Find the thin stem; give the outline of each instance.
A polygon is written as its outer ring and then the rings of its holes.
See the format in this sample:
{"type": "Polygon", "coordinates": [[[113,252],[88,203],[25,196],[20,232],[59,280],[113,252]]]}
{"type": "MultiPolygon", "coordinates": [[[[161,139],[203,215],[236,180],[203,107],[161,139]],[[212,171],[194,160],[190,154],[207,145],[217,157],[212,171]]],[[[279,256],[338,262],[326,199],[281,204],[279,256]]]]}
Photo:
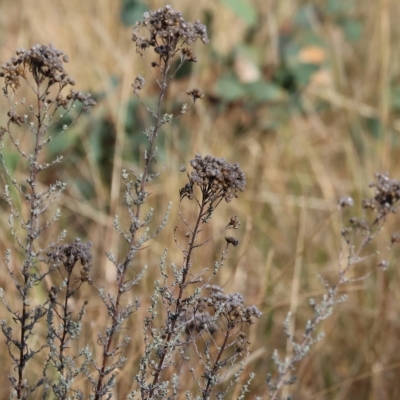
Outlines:
{"type": "Polygon", "coordinates": [[[24,370],[26,363],[25,355],[28,350],[27,337],[27,321],[29,317],[29,311],[26,302],[28,295],[30,283],[30,272],[33,265],[33,244],[36,239],[35,230],[38,221],[37,210],[36,188],[38,156],[40,149],[40,136],[42,132],[42,120],[41,116],[42,108],[42,102],[39,95],[40,83],[37,81],[37,92],[35,92],[37,96],[38,112],[37,116],[38,126],[36,134],[35,145],[33,160],[30,161],[30,168],[29,183],[32,193],[30,203],[30,217],[28,231],[26,239],[27,243],[26,249],[27,257],[22,270],[24,284],[22,294],[22,314],[19,320],[21,324],[19,350],[18,372],[17,395],[17,399],[24,399],[23,390],[25,386],[24,379],[24,370]]]}
{"type": "MultiPolygon", "coordinates": [[[[348,259],[348,262],[345,268],[339,271],[339,278],[336,284],[335,284],[327,291],[328,299],[326,302],[333,305],[339,289],[341,285],[348,282],[346,275],[351,268],[357,263],[356,261],[364,247],[370,242],[373,236],[371,233],[366,236],[360,244],[354,256],[348,259]]],[[[276,389],[271,398],[271,400],[277,399],[278,394],[287,379],[294,364],[300,360],[295,360],[292,356],[286,364],[285,370],[284,370],[276,384],[276,389]]],[[[298,345],[299,349],[303,349],[309,342],[312,338],[312,334],[315,329],[311,329],[304,334],[303,339],[298,345]]],[[[311,326],[315,327],[325,319],[319,315],[315,315],[311,320],[311,326]]],[[[372,271],[362,277],[364,279],[372,273],[372,271]]],[[[375,225],[377,220],[372,224],[375,225]]]]}
{"type": "Polygon", "coordinates": [[[205,400],[209,398],[211,392],[212,386],[211,388],[212,380],[219,368],[218,364],[226,347],[228,340],[229,336],[229,327],[225,335],[224,341],[221,347],[216,360],[215,360],[213,369],[212,370],[209,374],[207,381],[207,385],[204,391],[203,392],[203,399],[205,400]]]}
{"type": "Polygon", "coordinates": [[[72,268],[68,272],[68,276],[66,282],[66,295],[64,299],[64,303],[62,307],[63,312],[62,323],[62,329],[63,327],[62,335],[60,339],[59,353],[60,367],[59,371],[65,378],[65,367],[64,358],[65,360],[64,352],[66,347],[67,335],[71,332],[68,328],[69,313],[68,310],[68,301],[74,291],[70,289],[71,280],[72,276],[72,268]]]}
{"type": "Polygon", "coordinates": [[[179,285],[179,292],[176,301],[175,317],[172,322],[171,328],[164,343],[161,357],[155,372],[152,384],[152,388],[149,393],[149,398],[151,398],[155,390],[155,386],[159,380],[162,369],[163,364],[168,351],[168,345],[174,336],[175,332],[176,323],[181,312],[182,306],[181,302],[184,291],[186,286],[185,284],[190,267],[191,258],[192,252],[196,246],[194,244],[196,240],[199,230],[207,200],[203,197],[202,201],[195,226],[193,230],[192,238],[190,242],[183,268],[182,279],[179,285]]]}
{"type": "MultiPolygon", "coordinates": [[[[104,377],[106,376],[106,370],[109,359],[114,356],[110,351],[119,322],[118,321],[121,304],[121,297],[124,292],[121,288],[123,287],[126,271],[134,256],[133,250],[135,245],[136,236],[138,228],[131,233],[130,244],[130,249],[127,253],[125,259],[121,265],[121,269],[117,273],[117,292],[111,326],[106,345],[103,352],[103,358],[96,388],[96,393],[94,399],[98,400],[102,397],[101,392],[104,377]]],[[[152,136],[149,139],[150,142],[145,157],[145,164],[140,185],[139,192],[140,196],[144,194],[145,187],[150,168],[150,164],[154,157],[154,152],[155,144],[161,125],[161,116],[162,102],[165,96],[168,87],[167,82],[167,77],[170,66],[170,61],[169,59],[165,61],[165,66],[162,70],[161,89],[158,99],[157,108],[157,112],[155,116],[156,122],[152,136]]],[[[140,202],[136,208],[135,218],[138,220],[141,212],[141,207],[145,202],[140,202]]]]}

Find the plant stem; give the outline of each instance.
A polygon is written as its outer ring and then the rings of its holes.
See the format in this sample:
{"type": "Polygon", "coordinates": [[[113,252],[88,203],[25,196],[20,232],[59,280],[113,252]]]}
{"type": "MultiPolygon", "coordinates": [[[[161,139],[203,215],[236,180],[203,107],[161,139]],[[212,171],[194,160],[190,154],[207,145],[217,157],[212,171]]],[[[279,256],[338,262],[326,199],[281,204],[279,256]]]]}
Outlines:
{"type": "Polygon", "coordinates": [[[215,375],[219,368],[218,363],[221,358],[227,344],[229,336],[229,325],[222,345],[219,350],[219,352],[217,358],[214,363],[214,366],[212,370],[209,374],[207,381],[207,385],[204,391],[203,392],[203,399],[205,400],[209,399],[212,387],[211,388],[212,378],[215,375]]]}
{"type": "Polygon", "coordinates": [[[37,235],[34,227],[37,227],[38,217],[37,211],[38,207],[38,202],[36,189],[37,173],[39,172],[37,167],[38,163],[38,157],[40,150],[40,138],[42,131],[42,102],[40,96],[40,82],[36,80],[36,93],[38,109],[37,116],[37,128],[33,158],[30,161],[30,167],[29,184],[31,188],[30,209],[30,217],[28,230],[26,239],[27,243],[26,249],[27,257],[22,268],[22,272],[24,283],[22,290],[22,314],[19,320],[21,325],[19,349],[18,372],[17,395],[17,399],[24,399],[23,390],[26,385],[24,381],[24,369],[27,361],[25,357],[28,350],[27,337],[28,339],[27,322],[30,313],[28,309],[27,300],[30,287],[30,273],[34,263],[33,258],[33,245],[37,235]]]}
{"type": "MultiPolygon", "coordinates": [[[[130,248],[123,262],[117,272],[117,293],[115,303],[114,312],[112,316],[112,323],[106,346],[104,347],[102,363],[96,388],[95,400],[102,399],[101,391],[103,379],[106,375],[105,371],[107,367],[108,361],[113,356],[110,352],[115,333],[119,324],[118,320],[121,304],[121,297],[123,293],[122,287],[125,279],[126,270],[132,261],[133,260],[136,235],[138,228],[137,228],[131,233],[130,242],[130,248]]],[[[150,139],[145,159],[145,164],[140,185],[139,194],[143,195],[148,175],[149,175],[150,164],[154,156],[155,143],[161,126],[161,116],[162,102],[165,96],[168,87],[167,80],[167,76],[170,65],[169,59],[165,61],[165,66],[162,72],[160,91],[157,104],[157,110],[155,118],[156,122],[153,133],[150,139]]],[[[141,208],[144,202],[142,201],[137,205],[135,217],[137,221],[139,220],[141,208]]]]}
{"type": "Polygon", "coordinates": [[[176,323],[181,312],[182,305],[181,303],[184,290],[186,286],[185,285],[186,279],[190,268],[190,264],[192,252],[196,246],[195,247],[195,243],[199,230],[200,224],[202,220],[207,201],[203,196],[202,201],[200,207],[199,212],[195,226],[189,246],[183,268],[182,279],[179,285],[179,291],[178,296],[176,300],[176,304],[175,315],[170,328],[164,344],[162,354],[155,373],[152,384],[152,388],[149,393],[149,398],[150,400],[155,390],[155,386],[159,380],[162,369],[163,364],[168,351],[168,345],[175,334],[176,323]]]}

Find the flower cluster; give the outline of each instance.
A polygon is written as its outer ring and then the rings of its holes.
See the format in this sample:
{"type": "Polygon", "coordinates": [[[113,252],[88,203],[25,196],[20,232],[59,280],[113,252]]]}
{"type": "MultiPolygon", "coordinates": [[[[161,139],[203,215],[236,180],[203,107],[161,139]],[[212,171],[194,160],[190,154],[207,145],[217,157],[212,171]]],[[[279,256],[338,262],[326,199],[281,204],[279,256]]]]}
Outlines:
{"type": "Polygon", "coordinates": [[[135,79],[133,84],[132,85],[136,94],[137,91],[140,91],[143,87],[145,83],[145,79],[142,76],[138,75],[135,79]]]}
{"type": "Polygon", "coordinates": [[[215,312],[219,312],[226,317],[228,324],[232,327],[242,323],[249,325],[255,323],[255,318],[260,318],[262,314],[255,305],[245,307],[243,295],[239,293],[229,294],[224,294],[224,289],[217,285],[211,285],[207,284],[205,288],[210,291],[210,297],[203,299],[203,307],[211,307],[215,312]]]}
{"type": "Polygon", "coordinates": [[[235,197],[237,197],[237,192],[245,189],[246,182],[245,175],[238,164],[231,164],[222,158],[216,158],[209,155],[203,158],[200,154],[196,154],[195,158],[190,161],[190,163],[194,170],[191,173],[190,179],[191,185],[196,184],[201,188],[204,197],[212,202],[219,198],[224,198],[226,202],[230,202],[235,197]]]}
{"type": "MultiPolygon", "coordinates": [[[[9,87],[14,90],[20,86],[20,78],[27,80],[27,72],[28,70],[38,86],[47,78],[49,87],[55,84],[59,85],[60,90],[69,85],[75,85],[74,79],[68,74],[64,68],[64,63],[68,63],[68,56],[51,44],[49,45],[34,45],[28,50],[21,49],[16,51],[16,56],[14,56],[7,62],[1,66],[0,77],[5,78],[5,85],[4,90],[6,94],[9,87]]],[[[55,100],[56,105],[67,109],[69,100],[78,101],[82,103],[84,111],[89,111],[91,107],[96,104],[91,95],[72,90],[65,98],[59,94],[55,100]]],[[[45,103],[50,104],[54,101],[47,98],[45,103]]],[[[18,124],[18,121],[11,121],[18,124]]]]}
{"type": "Polygon", "coordinates": [[[18,114],[14,111],[9,111],[7,114],[8,117],[10,122],[20,126],[25,123],[25,119],[24,116],[18,114]]]}
{"type": "Polygon", "coordinates": [[[132,39],[136,44],[136,49],[139,54],[143,54],[144,50],[150,47],[154,49],[155,53],[160,55],[164,60],[172,57],[180,51],[182,58],[191,61],[196,61],[195,55],[188,49],[183,47],[185,44],[189,46],[199,38],[204,44],[208,42],[207,32],[206,27],[197,20],[193,23],[187,22],[183,18],[181,13],[174,10],[170,5],[168,5],[153,12],[145,12],[142,21],[137,22],[133,30],[132,39]],[[149,34],[141,37],[140,32],[142,27],[146,28],[149,34]]]}
{"type": "Polygon", "coordinates": [[[212,321],[212,316],[207,311],[194,313],[189,311],[180,317],[180,323],[185,324],[185,333],[188,335],[201,333],[205,328],[212,336],[216,333],[218,329],[217,325],[212,321]]]}
{"type": "MultiPolygon", "coordinates": [[[[84,93],[80,91],[71,90],[69,94],[64,98],[68,101],[72,100],[73,101],[77,101],[81,103],[83,107],[83,110],[88,111],[90,111],[92,106],[96,105],[96,102],[94,101],[89,93],[84,93]]],[[[66,110],[66,108],[65,104],[59,103],[59,99],[57,104],[62,105],[66,110]]]]}
{"type": "Polygon", "coordinates": [[[227,244],[231,244],[235,247],[238,246],[239,242],[237,239],[231,236],[226,236],[225,239],[227,243],[227,244]]]}
{"type": "Polygon", "coordinates": [[[363,208],[367,209],[371,209],[378,212],[379,216],[383,217],[391,212],[396,212],[396,206],[400,198],[400,181],[394,179],[390,179],[387,174],[377,173],[376,176],[376,182],[370,184],[370,188],[371,187],[375,188],[375,194],[374,199],[368,199],[363,201],[363,208]]]}
{"type": "Polygon", "coordinates": [[[68,57],[60,50],[56,49],[51,43],[49,46],[43,45],[33,45],[30,50],[21,49],[16,51],[16,56],[11,57],[11,60],[1,66],[2,70],[0,76],[5,78],[6,85],[15,88],[19,87],[19,77],[25,77],[25,68],[29,69],[33,75],[34,79],[39,83],[45,78],[49,78],[51,82],[57,82],[62,86],[71,85],[75,84],[74,80],[65,71],[63,63],[68,62],[68,57]]]}
{"type": "Polygon", "coordinates": [[[204,95],[202,90],[197,88],[196,88],[186,91],[186,95],[187,94],[192,97],[193,101],[197,101],[195,100],[204,98],[204,95]]]}
{"type": "Polygon", "coordinates": [[[83,243],[78,238],[75,241],[69,244],[60,245],[53,250],[48,252],[47,255],[49,257],[48,262],[54,265],[61,263],[63,264],[68,273],[71,273],[77,262],[80,261],[82,266],[80,281],[92,283],[90,278],[89,273],[92,265],[91,242],[83,243]]]}

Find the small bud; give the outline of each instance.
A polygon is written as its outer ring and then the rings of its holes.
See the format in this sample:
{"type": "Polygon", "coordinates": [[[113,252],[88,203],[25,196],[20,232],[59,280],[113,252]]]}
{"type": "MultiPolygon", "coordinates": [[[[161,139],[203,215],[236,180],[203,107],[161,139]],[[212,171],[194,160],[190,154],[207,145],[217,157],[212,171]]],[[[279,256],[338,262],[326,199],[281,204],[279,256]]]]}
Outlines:
{"type": "Polygon", "coordinates": [[[235,248],[239,243],[239,241],[235,238],[231,236],[227,236],[226,238],[225,236],[225,239],[228,244],[232,244],[235,248]]]}
{"type": "Polygon", "coordinates": [[[143,87],[145,83],[145,79],[142,76],[138,75],[135,79],[133,84],[134,92],[140,91],[143,87]]]}

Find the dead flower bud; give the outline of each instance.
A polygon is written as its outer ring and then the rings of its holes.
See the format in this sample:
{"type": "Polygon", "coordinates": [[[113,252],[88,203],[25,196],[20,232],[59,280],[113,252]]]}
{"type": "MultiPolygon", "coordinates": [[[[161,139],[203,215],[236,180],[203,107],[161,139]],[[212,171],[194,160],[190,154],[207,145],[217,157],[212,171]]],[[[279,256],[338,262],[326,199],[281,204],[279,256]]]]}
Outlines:
{"type": "Polygon", "coordinates": [[[236,216],[232,216],[229,223],[228,222],[227,228],[230,227],[228,228],[238,229],[238,228],[240,224],[239,218],[236,216]]]}
{"type": "Polygon", "coordinates": [[[194,88],[194,89],[186,91],[187,94],[193,98],[193,101],[197,101],[195,100],[200,99],[204,98],[204,94],[203,94],[202,90],[198,89],[199,88],[194,88]]]}
{"type": "Polygon", "coordinates": [[[398,233],[393,233],[391,238],[391,242],[392,244],[396,243],[400,243],[400,234],[398,233]]]}
{"type": "Polygon", "coordinates": [[[145,79],[142,76],[138,75],[135,79],[133,84],[132,85],[134,89],[134,92],[140,91],[143,87],[145,83],[145,79]]]}
{"type": "Polygon", "coordinates": [[[239,241],[235,238],[231,236],[226,236],[225,239],[228,244],[232,244],[235,248],[239,243],[239,241]]]}

